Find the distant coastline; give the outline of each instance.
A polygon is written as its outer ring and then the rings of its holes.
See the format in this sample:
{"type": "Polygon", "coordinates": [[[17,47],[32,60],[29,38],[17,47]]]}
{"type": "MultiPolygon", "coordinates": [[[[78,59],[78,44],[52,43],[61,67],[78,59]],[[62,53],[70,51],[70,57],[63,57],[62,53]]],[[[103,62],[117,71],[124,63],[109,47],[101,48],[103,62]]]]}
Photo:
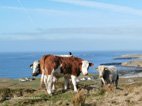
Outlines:
{"type": "Polygon", "coordinates": [[[127,59],[130,61],[122,62],[121,64],[122,66],[126,66],[137,67],[142,67],[142,54],[126,54],[128,55],[123,55],[119,57],[117,57],[113,58],[117,60],[120,59],[127,59]]]}
{"type": "Polygon", "coordinates": [[[120,59],[138,59],[142,58],[142,54],[125,54],[127,55],[122,55],[118,57],[114,57],[115,60],[120,59]]]}

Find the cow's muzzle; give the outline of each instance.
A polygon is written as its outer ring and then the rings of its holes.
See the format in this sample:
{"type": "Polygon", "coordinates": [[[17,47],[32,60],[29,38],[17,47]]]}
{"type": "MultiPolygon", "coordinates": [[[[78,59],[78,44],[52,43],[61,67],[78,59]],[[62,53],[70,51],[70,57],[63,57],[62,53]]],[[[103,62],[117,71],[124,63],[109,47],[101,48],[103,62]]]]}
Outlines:
{"type": "Polygon", "coordinates": [[[33,73],[32,76],[38,76],[40,74],[38,73],[33,73]]]}

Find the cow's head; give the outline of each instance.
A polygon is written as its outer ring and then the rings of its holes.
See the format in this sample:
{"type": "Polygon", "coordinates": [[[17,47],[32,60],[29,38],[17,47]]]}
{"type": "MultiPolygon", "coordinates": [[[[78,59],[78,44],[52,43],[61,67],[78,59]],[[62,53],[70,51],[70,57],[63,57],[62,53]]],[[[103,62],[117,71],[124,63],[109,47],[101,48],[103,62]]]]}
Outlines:
{"type": "Polygon", "coordinates": [[[99,77],[102,78],[104,74],[104,71],[108,69],[103,65],[99,65],[101,66],[98,66],[97,70],[99,73],[99,77]]]}
{"type": "Polygon", "coordinates": [[[32,73],[32,76],[36,76],[40,74],[40,65],[39,61],[34,61],[33,64],[32,64],[29,66],[33,69],[32,73]]]}
{"type": "Polygon", "coordinates": [[[90,67],[94,65],[93,63],[89,63],[89,62],[85,60],[86,61],[82,61],[82,67],[81,68],[83,75],[87,75],[88,73],[89,66],[90,67]]]}

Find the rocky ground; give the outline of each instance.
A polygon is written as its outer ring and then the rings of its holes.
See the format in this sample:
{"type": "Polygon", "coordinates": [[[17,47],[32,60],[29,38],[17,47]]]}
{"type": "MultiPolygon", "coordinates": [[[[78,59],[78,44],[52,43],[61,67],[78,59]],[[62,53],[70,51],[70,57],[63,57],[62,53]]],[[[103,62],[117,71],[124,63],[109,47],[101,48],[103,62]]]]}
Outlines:
{"type": "Polygon", "coordinates": [[[142,60],[134,60],[130,61],[122,63],[122,66],[129,66],[138,67],[142,67],[142,60]]]}
{"type": "Polygon", "coordinates": [[[46,92],[45,90],[39,90],[39,79],[33,80],[35,81],[20,82],[19,80],[7,79],[0,79],[0,106],[50,106],[141,106],[142,102],[142,78],[120,78],[119,84],[119,88],[117,89],[116,89],[112,86],[110,86],[100,87],[100,81],[97,77],[95,80],[89,81],[83,81],[79,82],[78,86],[79,88],[79,93],[75,94],[72,89],[72,85],[71,87],[68,91],[64,91],[62,90],[63,86],[63,79],[61,79],[57,82],[56,87],[57,89],[53,95],[54,96],[49,96],[46,92]]]}
{"type": "Polygon", "coordinates": [[[124,55],[117,57],[113,58],[116,59],[124,59],[122,60],[127,59],[132,59],[126,62],[124,62],[120,65],[125,66],[129,66],[138,67],[142,67],[142,54],[127,54],[125,55],[124,55]]]}

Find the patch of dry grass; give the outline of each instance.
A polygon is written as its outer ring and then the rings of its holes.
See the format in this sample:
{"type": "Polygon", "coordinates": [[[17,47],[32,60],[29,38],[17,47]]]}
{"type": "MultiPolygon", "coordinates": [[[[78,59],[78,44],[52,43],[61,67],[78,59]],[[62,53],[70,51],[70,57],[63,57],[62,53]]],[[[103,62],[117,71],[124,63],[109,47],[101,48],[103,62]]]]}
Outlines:
{"type": "Polygon", "coordinates": [[[87,95],[87,91],[85,89],[81,89],[78,93],[74,95],[72,100],[73,106],[84,106],[85,104],[86,97],[87,95]]]}

